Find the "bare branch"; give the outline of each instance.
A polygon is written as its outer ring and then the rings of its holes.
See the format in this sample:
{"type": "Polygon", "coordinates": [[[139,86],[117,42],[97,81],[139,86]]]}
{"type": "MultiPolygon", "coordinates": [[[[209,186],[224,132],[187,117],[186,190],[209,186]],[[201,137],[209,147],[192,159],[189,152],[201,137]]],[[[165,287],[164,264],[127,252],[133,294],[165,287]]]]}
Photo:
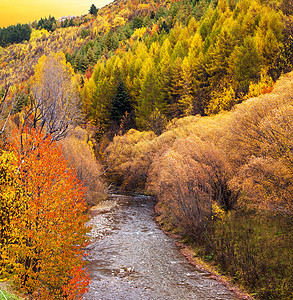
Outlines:
{"type": "Polygon", "coordinates": [[[15,96],[9,99],[11,87],[13,83],[12,79],[11,81],[5,83],[3,87],[4,91],[0,104],[0,121],[1,127],[0,132],[0,136],[2,136],[5,130],[10,117],[14,108],[15,104],[15,96]]]}
{"type": "Polygon", "coordinates": [[[32,87],[31,106],[24,116],[25,123],[32,127],[44,131],[45,135],[44,136],[46,139],[50,134],[52,141],[58,141],[66,137],[69,131],[73,129],[81,118],[80,99],[77,88],[76,83],[73,79],[73,74],[70,73],[70,68],[66,63],[62,55],[52,55],[44,57],[43,61],[39,62],[40,66],[35,76],[36,84],[32,87]]]}

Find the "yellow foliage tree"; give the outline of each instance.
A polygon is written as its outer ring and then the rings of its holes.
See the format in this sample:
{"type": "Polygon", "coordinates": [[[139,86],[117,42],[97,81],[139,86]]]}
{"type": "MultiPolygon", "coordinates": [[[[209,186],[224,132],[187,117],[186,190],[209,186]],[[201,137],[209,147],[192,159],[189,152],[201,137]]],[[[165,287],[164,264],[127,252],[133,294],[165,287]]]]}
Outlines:
{"type": "Polygon", "coordinates": [[[118,27],[119,26],[124,26],[126,22],[123,17],[119,16],[117,16],[114,20],[112,26],[114,28],[118,27]]]}
{"type": "Polygon", "coordinates": [[[9,257],[4,250],[7,244],[7,243],[11,242],[12,230],[10,224],[13,219],[19,217],[19,211],[21,207],[25,205],[25,198],[22,193],[19,185],[17,182],[18,171],[17,164],[17,158],[12,152],[2,151],[0,158],[0,251],[0,276],[7,275],[7,273],[15,267],[17,263],[12,262],[7,271],[7,261],[9,261],[9,257]]]}
{"type": "Polygon", "coordinates": [[[64,54],[60,52],[57,53],[48,55],[49,56],[43,55],[39,60],[35,70],[35,74],[32,80],[33,83],[31,99],[31,105],[25,115],[25,122],[31,126],[45,131],[46,136],[50,135],[53,140],[59,140],[65,137],[69,131],[76,125],[80,118],[80,99],[77,80],[76,80],[73,69],[70,64],[66,62],[66,59],[64,54]]]}
{"type": "Polygon", "coordinates": [[[231,85],[226,86],[228,87],[221,87],[221,89],[220,90],[216,90],[212,92],[211,99],[209,103],[205,112],[209,115],[219,113],[220,111],[229,110],[234,106],[237,102],[234,89],[231,85]]]}

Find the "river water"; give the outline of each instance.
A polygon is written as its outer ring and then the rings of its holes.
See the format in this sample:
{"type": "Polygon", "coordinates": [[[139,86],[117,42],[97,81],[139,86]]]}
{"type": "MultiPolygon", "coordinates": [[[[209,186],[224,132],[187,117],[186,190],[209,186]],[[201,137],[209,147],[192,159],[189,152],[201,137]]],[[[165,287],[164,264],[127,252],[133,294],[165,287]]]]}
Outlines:
{"type": "Polygon", "coordinates": [[[226,289],[223,285],[208,277],[208,273],[197,269],[189,263],[176,246],[173,239],[165,235],[155,222],[154,206],[156,201],[151,197],[140,195],[126,195],[110,194],[105,204],[109,203],[110,208],[99,214],[93,212],[90,223],[92,227],[91,235],[92,241],[87,250],[88,267],[92,280],[88,293],[84,295],[84,300],[120,300],[127,300],[148,299],[152,300],[201,299],[239,299],[230,291],[226,289]]]}

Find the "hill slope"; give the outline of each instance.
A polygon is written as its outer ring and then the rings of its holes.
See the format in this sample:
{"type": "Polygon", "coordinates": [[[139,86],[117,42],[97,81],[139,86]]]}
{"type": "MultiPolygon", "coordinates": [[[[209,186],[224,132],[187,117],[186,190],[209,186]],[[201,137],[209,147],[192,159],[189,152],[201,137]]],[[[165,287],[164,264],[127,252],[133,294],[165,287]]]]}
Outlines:
{"type": "Polygon", "coordinates": [[[57,29],[53,32],[33,30],[30,40],[21,44],[16,44],[0,50],[0,81],[13,78],[14,83],[26,86],[29,79],[34,74],[34,68],[40,56],[59,51],[63,52],[78,74],[81,87],[85,84],[83,95],[84,109],[89,120],[98,127],[101,133],[120,126],[120,120],[116,121],[112,114],[114,108],[119,117],[123,117],[126,109],[115,109],[113,103],[119,83],[124,87],[131,107],[128,118],[125,122],[140,129],[151,129],[160,133],[168,121],[177,116],[215,114],[222,110],[228,110],[234,105],[244,99],[246,94],[254,95],[271,90],[272,83],[281,73],[291,70],[293,62],[292,16],[283,1],[279,0],[273,3],[259,0],[250,1],[212,0],[188,1],[139,1],[123,0],[114,2],[97,11],[97,16],[83,16],[73,21],[80,26],[57,29]],[[89,80],[92,74],[94,68],[94,76],[89,80]]]}
{"type": "Polygon", "coordinates": [[[167,230],[175,230],[195,247],[197,255],[215,263],[222,271],[247,288],[259,299],[289,299],[292,295],[292,280],[293,276],[291,266],[293,261],[292,242],[292,210],[293,174],[292,170],[293,128],[293,73],[289,73],[281,78],[276,84],[272,93],[250,99],[236,106],[232,111],[209,117],[191,116],[175,120],[168,125],[166,131],[157,137],[152,131],[140,132],[132,129],[122,136],[116,136],[105,151],[109,180],[127,190],[146,191],[156,196],[158,200],[157,210],[160,215],[160,223],[167,230]]]}

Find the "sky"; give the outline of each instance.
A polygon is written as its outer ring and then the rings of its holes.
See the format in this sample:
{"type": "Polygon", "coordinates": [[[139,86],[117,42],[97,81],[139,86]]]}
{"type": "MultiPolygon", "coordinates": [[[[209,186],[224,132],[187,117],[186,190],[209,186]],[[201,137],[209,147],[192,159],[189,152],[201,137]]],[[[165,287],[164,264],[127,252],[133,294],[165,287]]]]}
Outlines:
{"type": "Polygon", "coordinates": [[[53,16],[57,19],[62,16],[75,15],[83,15],[88,13],[91,4],[93,4],[98,8],[100,8],[107,4],[114,1],[112,0],[44,0],[0,0],[0,27],[6,27],[10,25],[15,25],[18,23],[22,24],[32,22],[41,18],[48,17],[49,15],[53,16]]]}

